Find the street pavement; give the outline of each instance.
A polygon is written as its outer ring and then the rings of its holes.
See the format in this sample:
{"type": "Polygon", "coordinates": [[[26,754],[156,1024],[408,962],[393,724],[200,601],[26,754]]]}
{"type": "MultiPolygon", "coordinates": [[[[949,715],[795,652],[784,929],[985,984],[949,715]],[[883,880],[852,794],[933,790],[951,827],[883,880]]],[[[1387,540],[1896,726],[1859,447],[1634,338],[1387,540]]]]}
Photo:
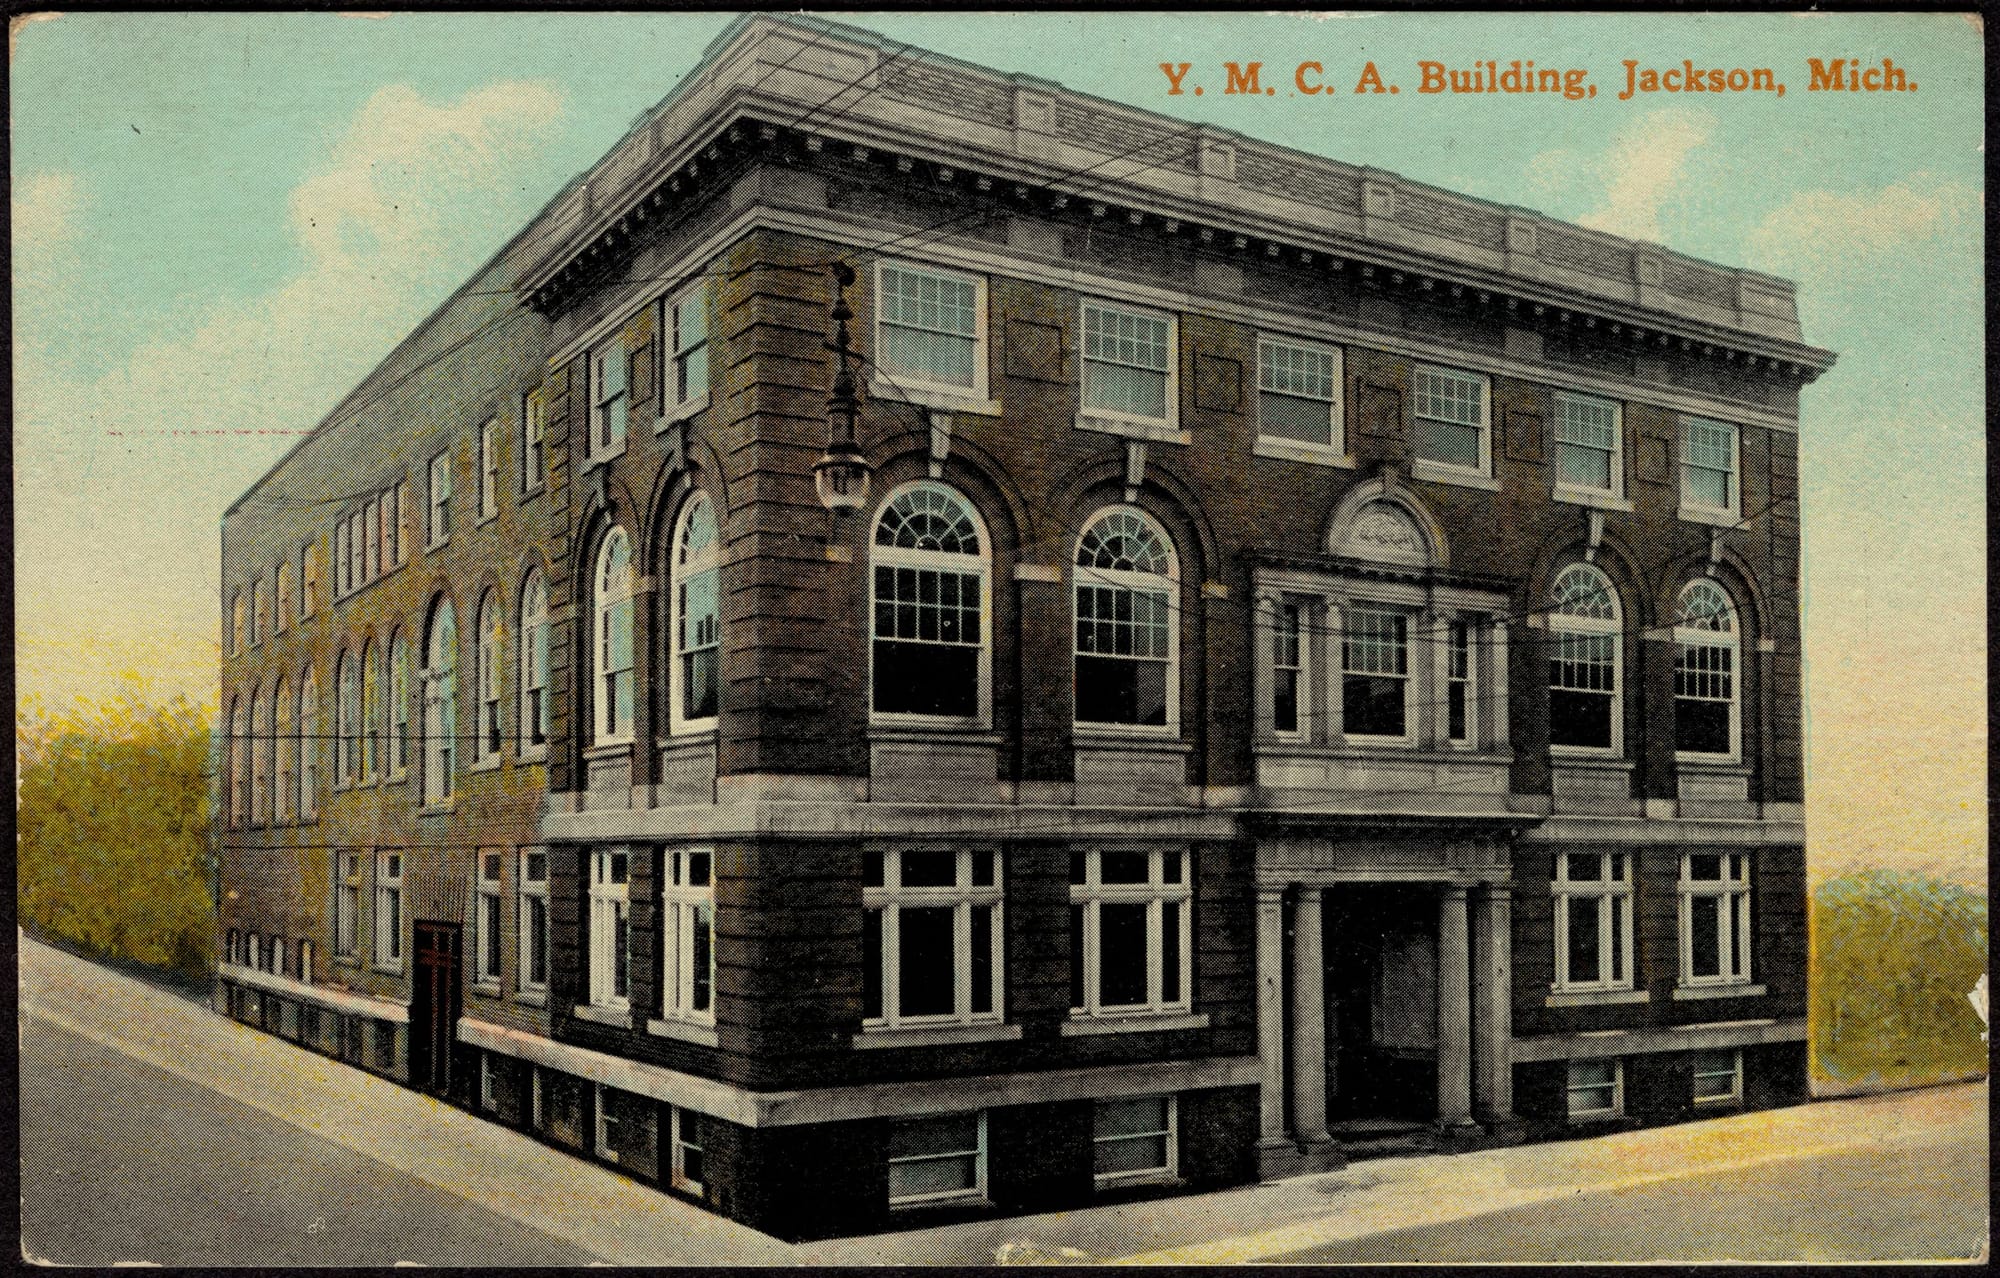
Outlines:
{"type": "Polygon", "coordinates": [[[498,1126],[220,1017],[178,996],[20,938],[23,1246],[28,1257],[66,1264],[232,1264],[677,1265],[1306,1262],[1397,1261],[1953,1259],[1982,1254],[1987,1235],[1987,1092],[1985,1082],[1743,1115],[1600,1138],[1463,1154],[1370,1160],[1333,1173],[1208,1193],[790,1246],[498,1126]]]}

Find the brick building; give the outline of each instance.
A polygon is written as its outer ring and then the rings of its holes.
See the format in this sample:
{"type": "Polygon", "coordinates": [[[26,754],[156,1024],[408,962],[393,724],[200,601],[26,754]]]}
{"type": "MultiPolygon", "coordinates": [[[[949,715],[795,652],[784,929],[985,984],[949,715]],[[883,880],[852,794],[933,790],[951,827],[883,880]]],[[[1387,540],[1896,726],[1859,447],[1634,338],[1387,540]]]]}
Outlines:
{"type": "Polygon", "coordinates": [[[226,782],[220,984],[231,1013],[456,1100],[782,1235],[852,1231],[931,1211],[1038,1208],[1327,1167],[1391,1141],[1502,1141],[1803,1099],[1806,977],[1797,492],[1798,391],[1833,360],[1801,340],[1791,284],[914,50],[822,21],[756,16],[733,24],[667,99],[551,203],[232,510],[224,521],[226,782]],[[831,325],[844,302],[860,405],[843,452],[831,325]]]}

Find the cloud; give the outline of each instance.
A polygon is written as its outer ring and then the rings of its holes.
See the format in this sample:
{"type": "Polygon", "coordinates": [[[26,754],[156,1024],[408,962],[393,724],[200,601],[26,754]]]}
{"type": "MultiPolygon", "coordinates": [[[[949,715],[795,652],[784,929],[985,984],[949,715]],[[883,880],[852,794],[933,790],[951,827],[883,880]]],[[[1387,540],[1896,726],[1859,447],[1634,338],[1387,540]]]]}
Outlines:
{"type": "Polygon", "coordinates": [[[1681,108],[1653,111],[1622,130],[1614,138],[1611,149],[1596,161],[1597,176],[1606,194],[1601,207],[1576,219],[1583,226],[1636,239],[1655,241],[1663,239],[1659,219],[1663,207],[1680,186],[1683,170],[1690,156],[1708,141],[1714,129],[1714,119],[1705,111],[1681,108]]]}
{"type": "Polygon", "coordinates": [[[1982,196],[1964,183],[1917,174],[1878,189],[1854,191],[1811,190],[1799,193],[1767,215],[1745,240],[1747,253],[1763,269],[1812,278],[1853,267],[1868,257],[1894,252],[1961,230],[1979,211],[1982,196]]]}
{"type": "Polygon", "coordinates": [[[369,98],[291,194],[287,218],[301,259],[296,270],[263,294],[222,300],[190,299],[156,337],[121,359],[73,339],[62,303],[64,264],[91,247],[75,230],[84,192],[69,174],[41,175],[16,188],[14,241],[42,254],[48,268],[19,317],[16,352],[17,623],[23,640],[69,636],[73,668],[50,670],[63,695],[82,684],[109,684],[112,659],[74,647],[79,635],[128,631],[139,616],[151,634],[176,636],[187,651],[184,676],[197,691],[213,680],[217,519],[223,507],[351,387],[533,209],[517,184],[563,115],[560,95],[547,85],[511,80],[482,86],[453,101],[432,101],[405,86],[384,87],[369,98]]]}

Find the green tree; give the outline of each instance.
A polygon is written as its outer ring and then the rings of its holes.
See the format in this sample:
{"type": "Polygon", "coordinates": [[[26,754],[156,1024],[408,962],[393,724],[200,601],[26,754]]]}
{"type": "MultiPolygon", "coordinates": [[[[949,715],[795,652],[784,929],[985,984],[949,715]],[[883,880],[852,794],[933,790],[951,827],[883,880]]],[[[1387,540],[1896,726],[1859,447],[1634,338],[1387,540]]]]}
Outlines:
{"type": "Polygon", "coordinates": [[[1988,1060],[1980,1020],[1967,997],[1987,967],[1987,897],[1960,885],[1899,871],[1874,868],[1821,883],[1813,896],[1811,992],[1812,1047],[1816,1076],[1837,1086],[1918,1084],[1985,1072],[1988,1060]]]}
{"type": "Polygon", "coordinates": [[[213,920],[210,890],[211,753],[208,715],[182,697],[159,707],[147,703],[143,686],[134,683],[112,701],[92,705],[80,698],[68,712],[50,713],[31,701],[17,717],[17,905],[23,926],[97,954],[194,974],[212,966],[213,920]]]}

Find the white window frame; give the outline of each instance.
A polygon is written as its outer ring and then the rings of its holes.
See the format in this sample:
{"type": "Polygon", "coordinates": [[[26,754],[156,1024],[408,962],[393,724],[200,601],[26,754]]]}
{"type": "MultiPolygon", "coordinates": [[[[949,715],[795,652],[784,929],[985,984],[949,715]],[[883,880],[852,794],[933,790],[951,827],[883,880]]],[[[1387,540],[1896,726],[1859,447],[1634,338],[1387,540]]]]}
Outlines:
{"type": "Polygon", "coordinates": [[[989,344],[987,279],[983,276],[905,260],[877,259],[874,282],[874,345],[876,373],[894,390],[922,392],[971,401],[986,401],[989,393],[989,344]],[[890,322],[884,300],[889,296],[884,276],[890,272],[973,286],[973,333],[969,335],[913,323],[890,322]],[[962,384],[926,376],[920,371],[896,367],[890,357],[890,345],[884,338],[884,329],[892,327],[936,334],[972,343],[972,383],[962,384]]]}
{"type": "Polygon", "coordinates": [[[421,676],[423,712],[424,750],[422,760],[422,803],[427,809],[451,804],[455,790],[457,757],[457,633],[455,609],[448,598],[442,598],[433,606],[425,646],[425,662],[421,676]]]}
{"type": "Polygon", "coordinates": [[[708,281],[703,280],[664,300],[663,315],[668,355],[662,389],[668,415],[675,417],[690,415],[706,406],[710,392],[711,365],[710,290],[708,281]],[[691,308],[699,311],[701,319],[700,340],[692,340],[684,333],[683,312],[691,308]],[[700,361],[699,377],[690,376],[689,367],[698,356],[700,361]]]}
{"type": "Polygon", "coordinates": [[[715,855],[712,846],[669,847],[662,852],[661,983],[661,1017],[712,1026],[715,1019],[715,855]],[[705,949],[705,962],[700,961],[699,951],[705,949]],[[705,945],[696,944],[705,936],[705,945]]]}
{"type": "Polygon", "coordinates": [[[1101,1097],[1093,1105],[1093,1176],[1096,1187],[1102,1189],[1134,1184],[1151,1184],[1176,1181],[1178,1177],[1178,1097],[1170,1093],[1165,1095],[1101,1097]],[[1095,1170],[1095,1151],[1105,1145],[1164,1138],[1165,1161],[1160,1166],[1117,1172],[1100,1172],[1095,1170]],[[1106,1136],[1097,1129],[1105,1105],[1129,1104],[1143,1101],[1164,1102],[1165,1129],[1106,1136]]]}
{"type": "Polygon", "coordinates": [[[502,981],[502,957],[504,851],[496,848],[479,848],[476,855],[475,877],[474,956],[473,982],[476,987],[497,991],[502,981]]]}
{"type": "Polygon", "coordinates": [[[1684,586],[1676,602],[1674,681],[1676,716],[1676,758],[1687,762],[1734,763],[1742,758],[1741,708],[1743,669],[1739,612],[1728,592],[1708,578],[1697,578],[1684,586]],[[1727,749],[1720,752],[1689,751],[1679,748],[1680,705],[1686,701],[1727,702],[1727,749]],[[1689,663],[1690,649],[1711,649],[1727,654],[1729,692],[1725,699],[1710,692],[1695,694],[1682,691],[1688,682],[1698,684],[1715,678],[1716,670],[1692,668],[1689,663]],[[1691,618],[1687,609],[1694,596],[1711,591],[1720,597],[1724,609],[1691,618]],[[1721,625],[1709,624],[1704,618],[1720,619],[1721,625]]]}
{"type": "Polygon", "coordinates": [[[1179,339],[1177,314],[1100,298],[1085,298],[1080,301],[1078,332],[1079,381],[1078,386],[1079,424],[1109,423],[1114,430],[1120,425],[1137,428],[1140,433],[1159,433],[1177,437],[1179,428],[1179,339]],[[1165,324],[1165,360],[1163,369],[1144,364],[1088,355],[1094,316],[1123,316],[1165,324]],[[1091,369],[1094,364],[1164,375],[1164,412],[1158,416],[1093,405],[1089,401],[1091,369]]]}
{"type": "Polygon", "coordinates": [[[288,975],[286,962],[287,952],[287,942],[283,936],[274,935],[269,939],[270,951],[270,962],[269,969],[274,975],[284,976],[288,975]]]}
{"type": "Polygon", "coordinates": [[[248,783],[245,774],[248,758],[247,708],[241,695],[232,701],[229,714],[228,751],[226,770],[228,781],[228,806],[230,828],[241,828],[248,824],[248,783]]]}
{"type": "Polygon", "coordinates": [[[249,646],[254,648],[261,645],[264,639],[265,621],[265,603],[262,574],[261,573],[250,583],[249,627],[249,646]]]}
{"type": "Polygon", "coordinates": [[[247,742],[250,759],[250,824],[263,825],[270,821],[269,787],[270,781],[266,760],[271,735],[266,718],[269,704],[260,685],[253,691],[250,714],[250,735],[247,742]]]}
{"type": "Polygon", "coordinates": [[[1684,414],[1679,420],[1677,441],[1680,476],[1680,516],[1705,522],[1734,521],[1740,513],[1742,468],[1741,460],[1741,428],[1735,423],[1684,414]],[[1689,480],[1690,470],[1701,470],[1716,473],[1713,467],[1693,465],[1689,460],[1691,434],[1704,429],[1726,431],[1729,436],[1730,467],[1726,473],[1727,498],[1723,505],[1717,506],[1692,498],[1689,480]]]}
{"type": "Polygon", "coordinates": [[[587,848],[584,854],[588,863],[588,916],[587,920],[588,1004],[593,1007],[619,1011],[629,1010],[631,970],[629,896],[631,849],[621,844],[587,848]],[[617,874],[619,858],[624,860],[622,879],[617,874]],[[623,973],[624,993],[617,990],[623,973]],[[625,936],[618,934],[622,923],[625,936]]]}
{"type": "Polygon", "coordinates": [[[1412,373],[1410,454],[1417,469],[1434,471],[1439,478],[1472,477],[1484,479],[1492,477],[1492,408],[1491,379],[1487,374],[1440,365],[1418,364],[1412,373]],[[1419,409],[1425,398],[1424,381],[1428,378],[1477,387],[1479,400],[1479,422],[1464,422],[1446,417],[1422,414],[1419,409]],[[1478,431],[1478,464],[1471,467],[1426,456],[1422,453],[1424,423],[1430,421],[1478,431]]]}
{"type": "Polygon", "coordinates": [[[621,1159],[611,1142],[611,1136],[616,1123],[609,1118],[605,1098],[607,1091],[618,1090],[600,1082],[594,1082],[592,1099],[593,1121],[593,1149],[596,1156],[608,1162],[618,1163],[621,1159]]]}
{"type": "Polygon", "coordinates": [[[1438,739],[1449,748],[1476,749],[1479,743],[1481,718],[1479,665],[1482,628],[1473,616],[1461,614],[1442,618],[1438,622],[1442,630],[1444,687],[1438,702],[1438,739]],[[1462,689],[1463,732],[1454,734],[1451,725],[1451,710],[1454,689],[1462,689]]]}
{"type": "Polygon", "coordinates": [[[294,730],[292,696],[286,679],[281,673],[276,680],[272,701],[274,773],[272,796],[272,818],[275,824],[289,822],[294,814],[298,739],[294,730]]]}
{"type": "Polygon", "coordinates": [[[401,972],[404,965],[403,941],[404,917],[402,886],[406,867],[403,863],[404,850],[400,848],[377,848],[375,858],[375,871],[372,960],[376,969],[391,972],[401,972]]]}
{"type": "Polygon", "coordinates": [[[705,493],[696,492],[687,499],[675,526],[673,576],[671,582],[669,640],[671,655],[669,678],[669,733],[676,735],[710,730],[716,726],[720,702],[721,614],[720,571],[721,555],[720,525],[713,504],[705,493]],[[686,664],[696,653],[715,652],[717,710],[705,715],[689,716],[685,713],[688,688],[686,664]],[[697,634],[697,642],[689,644],[687,603],[690,586],[710,573],[714,614],[709,632],[697,634]],[[706,517],[710,538],[703,546],[690,546],[697,516],[706,517]]]}
{"type": "Polygon", "coordinates": [[[247,933],[248,966],[254,971],[263,971],[263,954],[262,939],[258,931],[252,930],[247,933]]]}
{"type": "Polygon", "coordinates": [[[1301,597],[1284,595],[1271,602],[1268,627],[1270,682],[1265,695],[1266,720],[1272,735],[1282,740],[1299,741],[1308,739],[1312,733],[1315,702],[1313,695],[1311,601],[1301,597]],[[1288,672],[1292,675],[1292,726],[1287,728],[1278,723],[1277,704],[1281,675],[1288,672]]]}
{"type": "Polygon", "coordinates": [[[1697,1107],[1726,1107],[1740,1104],[1743,1099],[1743,1054],[1741,1048],[1725,1048],[1694,1052],[1690,1060],[1692,1074],[1691,1103],[1697,1107]],[[1702,1080],[1728,1076],[1731,1085],[1727,1093],[1703,1096],[1702,1091],[1702,1080]],[[1720,1057],[1729,1057],[1730,1067],[1727,1071],[1712,1068],[1704,1069],[1704,1065],[1720,1057]]]}
{"type": "Polygon", "coordinates": [[[389,665],[388,687],[389,729],[386,745],[386,774],[391,781],[405,779],[409,768],[412,731],[410,704],[410,669],[407,637],[400,626],[393,634],[387,649],[389,665]]]}
{"type": "Polygon", "coordinates": [[[1192,1009],[1194,892],[1192,882],[1193,861],[1185,847],[1093,848],[1072,854],[1084,858],[1085,881],[1068,886],[1074,934],[1077,907],[1082,909],[1082,1003],[1071,1002],[1070,1019],[1112,1019],[1189,1013],[1192,1009]],[[1102,907],[1108,904],[1145,905],[1147,922],[1146,961],[1147,998],[1141,1003],[1107,1004],[1102,1001],[1102,907]],[[1131,854],[1147,858],[1147,882],[1106,884],[1102,880],[1102,861],[1106,855],[1131,854]],[[1178,998],[1166,999],[1166,905],[1177,902],[1178,998]],[[1168,859],[1178,861],[1178,883],[1167,882],[1168,859]]]}
{"type": "Polygon", "coordinates": [[[301,821],[316,820],[319,780],[319,729],[320,721],[316,673],[309,663],[299,685],[299,794],[298,813],[301,821]]]}
{"type": "Polygon", "coordinates": [[[1571,563],[1558,570],[1551,588],[1551,603],[1546,614],[1548,642],[1548,662],[1545,671],[1550,718],[1551,754],[1558,756],[1620,758],[1624,757],[1623,716],[1625,695],[1624,662],[1623,604],[1616,585],[1605,572],[1587,563],[1571,563]],[[1604,747],[1555,742],[1553,698],[1558,690],[1601,696],[1600,690],[1558,688],[1554,668],[1561,657],[1565,635],[1609,638],[1611,685],[1609,696],[1609,745],[1604,747]],[[1559,591],[1564,579],[1577,571],[1595,576],[1600,584],[1611,615],[1606,618],[1565,611],[1559,591]]]}
{"type": "Polygon", "coordinates": [[[365,501],[358,515],[361,522],[363,550],[360,584],[365,586],[378,578],[386,568],[383,555],[384,543],[382,532],[383,515],[381,498],[377,497],[365,501]]]}
{"type": "Polygon", "coordinates": [[[1343,349],[1329,344],[1275,334],[1260,334],[1257,343],[1256,411],[1259,441],[1285,449],[1302,449],[1337,459],[1347,455],[1343,398],[1344,380],[1343,349]],[[1328,414],[1328,438],[1325,443],[1265,431],[1264,399],[1266,395],[1325,403],[1328,414]],[[1328,360],[1328,391],[1323,395],[1298,388],[1294,370],[1279,368],[1266,357],[1282,350],[1328,360]]]}
{"type": "Polygon", "coordinates": [[[1631,990],[1634,986],[1634,855],[1628,850],[1556,852],[1551,886],[1555,910],[1554,945],[1554,989],[1557,993],[1631,990]],[[1597,906],[1597,973],[1587,976],[1570,970],[1571,903],[1591,899],[1597,906]],[[1571,857],[1596,858],[1599,879],[1571,879],[1571,857]]]}
{"type": "MultiPolygon", "coordinates": [[[[899,486],[886,495],[870,526],[868,657],[870,719],[876,723],[984,727],[991,722],[992,591],[990,565],[991,541],[984,521],[970,498],[955,488],[937,481],[920,480],[899,486]],[[911,636],[882,636],[879,632],[877,568],[974,577],[977,581],[978,632],[976,644],[953,644],[911,636]],[[925,714],[914,711],[887,711],[876,707],[877,647],[884,643],[975,648],[974,714],[967,716],[925,714]],[[979,543],[976,555],[883,544],[877,540],[896,502],[920,493],[940,494],[963,513],[979,543]]],[[[921,610],[925,605],[913,601],[894,605],[921,610]]]]}
{"type": "Polygon", "coordinates": [[[517,722],[517,754],[523,760],[547,758],[550,725],[548,675],[549,621],[546,578],[537,566],[524,579],[519,598],[520,614],[519,673],[517,722]]]}
{"type": "Polygon", "coordinates": [[[1575,1059],[1567,1062],[1566,1093],[1566,1116],[1572,1121],[1622,1117],[1625,1111],[1623,1061],[1620,1057],[1575,1059]],[[1576,1109],[1576,1097],[1579,1092],[1596,1092],[1608,1086],[1612,1089],[1612,1102],[1609,1108],[1576,1109]],[[1608,1084],[1603,1082],[1578,1082],[1575,1076],[1578,1066],[1588,1067],[1607,1063],[1611,1066],[1611,1078],[1608,1084]]]}
{"type": "MultiPolygon", "coordinates": [[[[974,1148],[900,1157],[892,1155],[887,1158],[890,1169],[889,1206],[893,1208],[923,1206],[956,1201],[985,1201],[988,1193],[988,1135],[986,1110],[975,1111],[977,1140],[974,1148]],[[894,1189],[894,1168],[899,1164],[942,1161],[968,1157],[974,1158],[974,1184],[966,1189],[897,1195],[894,1189]]],[[[966,1117],[963,1113],[935,1115],[900,1120],[908,1124],[935,1123],[966,1117]]]]}
{"type": "Polygon", "coordinates": [[[1685,988],[1748,986],[1754,981],[1754,930],[1751,853],[1740,849],[1708,852],[1683,851],[1678,885],[1679,917],[1680,985],[1685,988]],[[1713,901],[1717,919],[1716,973],[1696,975],[1694,945],[1694,910],[1713,901]],[[1716,856],[1720,879],[1696,879],[1692,877],[1694,859],[1699,856],[1716,856]]]}
{"type": "Polygon", "coordinates": [[[1555,415],[1553,428],[1554,456],[1552,460],[1553,492],[1557,498],[1573,497],[1621,500],[1625,497],[1623,404],[1618,401],[1569,391],[1556,391],[1553,396],[1555,415]],[[1565,477],[1563,461],[1566,449],[1578,449],[1606,455],[1608,484],[1602,487],[1565,477]],[[1571,409],[1587,410],[1594,413],[1609,409],[1611,441],[1608,449],[1594,443],[1564,438],[1567,431],[1579,428],[1589,429],[1597,424],[1573,421],[1569,415],[1571,409]]]}
{"type": "Polygon", "coordinates": [[[589,398],[584,454],[588,462],[599,462],[623,454],[628,439],[631,398],[629,355],[622,329],[591,350],[587,362],[589,398]]]}
{"type": "Polygon", "coordinates": [[[494,1053],[482,1050],[479,1054],[479,1103],[482,1110],[491,1112],[498,1109],[498,1102],[496,1082],[496,1073],[494,1069],[494,1053]]]}
{"type": "Polygon", "coordinates": [[[229,656],[233,657],[241,655],[245,649],[246,629],[246,605],[241,589],[232,594],[231,603],[231,623],[229,656]]]}
{"type": "Polygon", "coordinates": [[[313,983],[314,973],[314,946],[310,939],[300,938],[297,949],[299,969],[297,978],[301,983],[309,985],[313,983]]]}
{"type": "Polygon", "coordinates": [[[293,566],[288,556],[275,566],[273,633],[284,634],[288,629],[294,604],[293,566]]]}
{"type": "MultiPolygon", "coordinates": [[[[669,1126],[670,1160],[669,1182],[671,1188],[698,1196],[704,1193],[705,1185],[700,1176],[690,1174],[687,1167],[687,1151],[693,1150],[698,1162],[705,1156],[705,1141],[704,1120],[701,1114],[673,1104],[670,1108],[669,1126]],[[695,1128],[691,1137],[689,1127],[695,1128]]],[[[705,1176],[705,1165],[696,1168],[705,1176]]]]}
{"type": "Polygon", "coordinates": [[[342,648],[336,663],[336,748],[334,785],[337,790],[356,785],[359,767],[359,731],[360,697],[358,658],[351,649],[342,648]]]}
{"type": "Polygon", "coordinates": [[[591,653],[593,745],[625,744],[633,740],[633,722],[617,722],[619,681],[627,690],[628,710],[636,716],[634,617],[636,577],[631,540],[621,525],[613,525],[600,543],[592,574],[592,646],[591,653]],[[624,615],[625,648],[621,664],[611,664],[616,617],[621,608],[624,615]],[[621,580],[613,580],[613,546],[624,546],[625,564],[621,580]]]}
{"type": "Polygon", "coordinates": [[[999,1024],[1005,1019],[1005,952],[1004,867],[999,850],[989,847],[949,849],[921,847],[872,849],[867,853],[871,865],[879,855],[882,881],[879,885],[863,883],[864,912],[879,912],[879,923],[864,918],[864,926],[880,926],[881,1004],[878,1015],[863,1017],[863,1032],[931,1026],[999,1024]],[[900,912],[910,908],[949,908],[953,918],[953,1011],[939,1014],[905,1014],[900,1007],[900,912]],[[949,886],[914,887],[901,884],[904,852],[954,857],[954,884],[949,886]],[[989,909],[987,1011],[974,1011],[972,914],[975,908],[989,909]],[[974,866],[979,858],[990,858],[991,884],[975,885],[974,866]]]}
{"type": "Polygon", "coordinates": [[[302,545],[300,557],[300,621],[312,618],[317,612],[319,601],[318,595],[322,585],[320,555],[317,540],[302,545]]]}
{"type": "Polygon", "coordinates": [[[1416,636],[1422,621],[1420,615],[1405,607],[1369,599],[1343,601],[1339,628],[1341,719],[1342,739],[1354,744],[1369,746],[1414,744],[1417,739],[1418,696],[1417,691],[1419,664],[1416,658],[1416,636]],[[1349,678],[1401,678],[1403,698],[1403,731],[1400,735],[1356,732],[1345,709],[1346,684],[1349,678]],[[1400,620],[1401,624],[1402,672],[1364,670],[1354,667],[1352,649],[1358,649],[1356,619],[1362,615],[1400,620]]]}
{"type": "Polygon", "coordinates": [[[481,522],[497,516],[499,509],[500,470],[498,452],[498,418],[490,418],[479,425],[478,440],[480,465],[478,499],[481,522]]]}
{"type": "Polygon", "coordinates": [[[448,449],[438,453],[429,460],[427,473],[428,481],[426,534],[426,549],[432,549],[445,544],[449,540],[451,481],[450,453],[448,449]]]}
{"type": "Polygon", "coordinates": [[[371,636],[364,640],[360,659],[361,709],[358,782],[362,784],[372,784],[381,774],[380,737],[383,703],[380,655],[384,650],[371,636]]]}
{"type": "Polygon", "coordinates": [[[519,848],[517,861],[516,912],[517,944],[517,989],[524,994],[545,996],[548,988],[551,937],[550,932],[548,854],[546,847],[535,845],[519,848]],[[537,944],[534,922],[539,916],[541,935],[537,944]],[[534,980],[534,974],[539,966],[542,980],[534,980]]]}
{"type": "Polygon", "coordinates": [[[504,746],[502,661],[504,656],[502,607],[497,590],[489,588],[482,594],[477,619],[475,662],[476,708],[472,766],[492,766],[500,761],[504,746]]]}
{"type": "Polygon", "coordinates": [[[1079,681],[1076,661],[1086,657],[1148,662],[1158,658],[1114,653],[1082,652],[1078,644],[1083,589],[1099,588],[1162,594],[1167,638],[1164,678],[1165,724],[1126,723],[1077,718],[1073,703],[1073,723],[1086,732],[1150,736],[1177,737],[1180,732],[1180,634],[1181,592],[1177,547],[1162,525],[1150,515],[1135,506],[1118,505],[1098,509],[1089,517],[1070,557],[1072,580],[1070,630],[1072,653],[1073,688],[1079,681]],[[1134,517],[1148,529],[1165,555],[1165,573],[1083,565],[1084,542],[1108,521],[1120,515],[1134,517]]]}
{"type": "Polygon", "coordinates": [[[225,954],[227,962],[233,965],[241,965],[241,935],[238,929],[233,927],[226,930],[225,937],[225,954]]]}
{"type": "Polygon", "coordinates": [[[546,476],[546,406],[540,392],[536,390],[525,393],[522,398],[520,492],[524,496],[540,491],[544,487],[546,476]]]}

